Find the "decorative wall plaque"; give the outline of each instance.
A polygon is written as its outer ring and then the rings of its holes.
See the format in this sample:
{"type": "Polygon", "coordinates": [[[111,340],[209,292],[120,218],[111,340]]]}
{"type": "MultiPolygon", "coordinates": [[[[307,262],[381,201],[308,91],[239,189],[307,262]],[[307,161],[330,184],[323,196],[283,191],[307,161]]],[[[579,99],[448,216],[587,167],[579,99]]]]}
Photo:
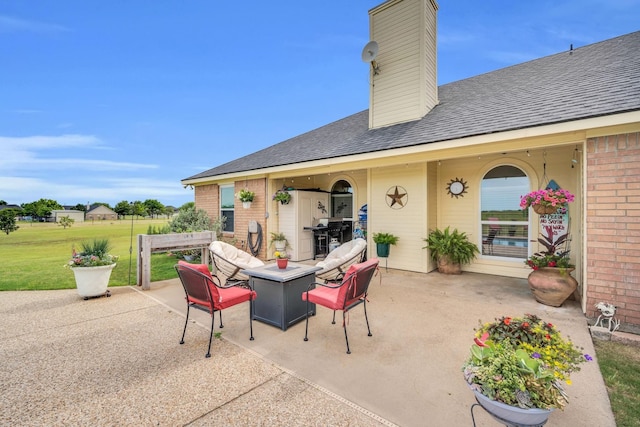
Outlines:
{"type": "Polygon", "coordinates": [[[408,193],[403,187],[399,186],[389,188],[387,192],[386,197],[386,201],[389,207],[393,209],[401,209],[407,204],[408,200],[408,193]]]}

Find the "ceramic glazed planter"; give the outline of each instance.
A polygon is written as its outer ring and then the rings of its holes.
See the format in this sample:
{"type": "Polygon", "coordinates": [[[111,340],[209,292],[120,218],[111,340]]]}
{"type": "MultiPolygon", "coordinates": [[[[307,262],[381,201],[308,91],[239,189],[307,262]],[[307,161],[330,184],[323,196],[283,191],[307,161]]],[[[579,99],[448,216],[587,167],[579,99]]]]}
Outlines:
{"type": "Polygon", "coordinates": [[[536,408],[526,409],[508,405],[488,398],[476,390],[473,390],[477,401],[482,407],[498,421],[502,424],[524,426],[540,426],[545,424],[553,410],[540,409],[536,408]]]}
{"type": "Polygon", "coordinates": [[[276,262],[279,269],[286,269],[288,264],[288,259],[284,258],[280,259],[276,259],[276,262]]]}
{"type": "Polygon", "coordinates": [[[107,289],[111,273],[116,264],[110,264],[110,265],[87,267],[73,267],[72,270],[74,272],[78,294],[86,299],[93,297],[105,295],[109,296],[107,289]]]}
{"type": "Polygon", "coordinates": [[[389,256],[390,250],[390,244],[386,243],[377,243],[376,245],[376,249],[378,257],[382,257],[385,258],[389,256]]]}
{"type": "Polygon", "coordinates": [[[570,273],[575,269],[573,268],[544,267],[533,271],[529,274],[528,279],[529,286],[536,300],[543,304],[555,307],[561,306],[564,302],[577,288],[578,283],[576,279],[572,277],[570,273]]]}

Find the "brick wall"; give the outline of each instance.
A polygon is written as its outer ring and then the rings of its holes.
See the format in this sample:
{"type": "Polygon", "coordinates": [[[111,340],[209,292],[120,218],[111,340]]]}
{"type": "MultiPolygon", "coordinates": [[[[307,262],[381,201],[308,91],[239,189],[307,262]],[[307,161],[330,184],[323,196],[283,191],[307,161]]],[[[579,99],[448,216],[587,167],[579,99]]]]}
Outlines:
{"type": "Polygon", "coordinates": [[[587,139],[586,198],[587,205],[586,220],[587,252],[586,257],[586,272],[588,281],[586,311],[587,316],[594,318],[600,313],[593,306],[601,301],[614,304],[617,308],[616,317],[622,322],[621,329],[640,334],[640,133],[631,133],[587,139]]]}
{"type": "Polygon", "coordinates": [[[195,204],[196,210],[202,209],[206,211],[209,217],[213,220],[217,219],[220,213],[219,206],[219,187],[218,184],[195,186],[195,204]]]}
{"type": "MultiPolygon", "coordinates": [[[[268,201],[266,195],[266,184],[265,179],[251,179],[253,180],[239,181],[235,182],[235,191],[236,195],[240,190],[245,189],[255,192],[255,197],[250,208],[244,209],[241,201],[236,198],[234,206],[235,213],[234,234],[236,241],[236,246],[250,253],[248,242],[249,238],[248,233],[249,222],[253,220],[258,222],[262,229],[262,243],[259,250],[258,257],[262,259],[266,259],[266,247],[268,244],[268,239],[266,235],[266,221],[265,216],[268,201]]],[[[250,238],[255,246],[258,236],[254,234],[250,238]]]]}
{"type": "MultiPolygon", "coordinates": [[[[224,233],[223,238],[229,242],[234,242],[236,246],[250,252],[248,245],[248,231],[249,221],[254,220],[260,224],[263,232],[261,245],[258,258],[266,259],[266,247],[268,244],[268,239],[266,235],[266,223],[265,214],[267,207],[267,203],[271,200],[266,197],[266,179],[255,179],[251,180],[246,180],[236,182],[234,188],[234,194],[245,188],[257,193],[249,209],[244,209],[241,202],[236,197],[234,205],[235,217],[233,233],[224,233]]],[[[195,201],[196,209],[204,209],[212,219],[216,219],[220,216],[219,199],[219,187],[216,183],[211,185],[203,185],[195,187],[195,201]]],[[[257,240],[257,235],[251,235],[254,246],[257,240]]]]}

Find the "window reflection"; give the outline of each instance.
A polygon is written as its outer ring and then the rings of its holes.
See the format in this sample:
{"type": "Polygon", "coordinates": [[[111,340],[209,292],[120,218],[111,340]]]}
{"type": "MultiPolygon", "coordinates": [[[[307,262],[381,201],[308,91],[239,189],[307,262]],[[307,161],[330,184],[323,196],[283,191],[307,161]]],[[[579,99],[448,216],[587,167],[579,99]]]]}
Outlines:
{"type": "Polygon", "coordinates": [[[481,215],[482,237],[482,255],[521,259],[526,259],[528,254],[529,226],[528,210],[523,210],[519,208],[520,197],[529,191],[529,180],[525,173],[517,167],[506,165],[502,165],[491,170],[484,176],[481,186],[481,215]]]}

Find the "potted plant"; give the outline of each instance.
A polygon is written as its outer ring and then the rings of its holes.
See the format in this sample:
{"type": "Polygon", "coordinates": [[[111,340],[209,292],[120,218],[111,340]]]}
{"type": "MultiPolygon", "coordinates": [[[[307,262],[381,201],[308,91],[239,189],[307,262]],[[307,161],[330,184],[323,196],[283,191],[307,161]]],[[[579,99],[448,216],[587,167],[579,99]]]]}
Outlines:
{"type": "Polygon", "coordinates": [[[115,267],[119,257],[109,254],[111,247],[109,239],[95,239],[92,241],[85,241],[81,243],[81,252],[76,252],[75,248],[72,248],[72,257],[65,266],[71,268],[74,273],[78,292],[85,300],[91,297],[106,295],[111,296],[107,289],[112,269],[115,267]]]}
{"type": "Polygon", "coordinates": [[[578,281],[569,274],[574,270],[575,265],[571,264],[567,247],[569,232],[562,234],[554,238],[554,231],[552,226],[544,226],[546,234],[542,234],[538,241],[546,250],[538,252],[528,258],[524,263],[533,270],[528,277],[528,284],[537,301],[543,304],[558,307],[577,289],[578,281]]]}
{"type": "Polygon", "coordinates": [[[561,189],[552,189],[548,188],[543,190],[537,190],[529,193],[521,197],[520,204],[520,209],[527,209],[531,206],[535,212],[541,215],[546,214],[551,214],[555,213],[560,209],[566,210],[569,202],[573,202],[575,197],[569,191],[561,189]]]}
{"type": "Polygon", "coordinates": [[[564,339],[554,325],[543,321],[535,315],[527,314],[522,317],[503,317],[492,323],[484,323],[477,329],[469,357],[463,366],[463,375],[480,405],[496,418],[516,425],[541,425],[545,423],[552,410],[556,408],[562,409],[567,404],[567,396],[563,390],[562,383],[570,384],[570,374],[580,369],[579,364],[592,358],[571,342],[564,339]]]}
{"type": "Polygon", "coordinates": [[[238,199],[242,202],[243,206],[243,208],[247,209],[250,208],[251,204],[255,197],[255,192],[251,191],[247,189],[241,189],[237,195],[238,199]]]}
{"type": "Polygon", "coordinates": [[[288,246],[288,242],[284,233],[280,232],[271,232],[271,235],[270,246],[274,246],[276,250],[281,252],[285,251],[288,246]]]}
{"type": "Polygon", "coordinates": [[[479,250],[476,244],[470,241],[465,232],[460,232],[455,228],[452,232],[448,226],[445,230],[436,229],[431,231],[425,240],[428,246],[422,247],[429,250],[431,259],[437,263],[438,271],[445,274],[461,274],[461,266],[470,262],[479,254],[479,250]]]}
{"type": "Polygon", "coordinates": [[[377,255],[380,257],[388,257],[390,250],[390,245],[396,245],[399,237],[389,233],[373,233],[373,240],[376,245],[377,255]]]}
{"type": "Polygon", "coordinates": [[[279,202],[284,205],[289,203],[291,199],[291,195],[284,187],[283,189],[277,190],[275,194],[273,195],[272,199],[279,202]]]}
{"type": "Polygon", "coordinates": [[[289,255],[286,252],[282,251],[276,251],[274,254],[278,268],[281,269],[285,269],[287,268],[289,255]]]}

